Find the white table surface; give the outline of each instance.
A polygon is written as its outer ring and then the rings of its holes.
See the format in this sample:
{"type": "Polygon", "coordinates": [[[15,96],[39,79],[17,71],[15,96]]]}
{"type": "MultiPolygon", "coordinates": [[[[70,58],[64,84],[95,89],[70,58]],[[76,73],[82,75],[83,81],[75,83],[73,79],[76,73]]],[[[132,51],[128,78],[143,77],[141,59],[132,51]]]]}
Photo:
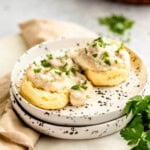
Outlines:
{"type": "MultiPolygon", "coordinates": [[[[125,14],[127,16],[135,20],[135,25],[131,32],[131,42],[127,44],[131,48],[137,51],[143,58],[147,66],[150,66],[150,6],[133,6],[117,4],[112,3],[107,1],[97,0],[34,0],[24,0],[26,1],[14,0],[10,1],[6,0],[1,2],[0,9],[0,21],[1,25],[0,36],[4,36],[18,32],[17,23],[30,18],[49,18],[53,18],[60,19],[68,21],[73,21],[81,24],[96,32],[105,34],[107,33],[105,28],[98,25],[97,21],[97,17],[107,15],[113,13],[125,14]]],[[[42,136],[36,146],[36,150],[58,150],[56,149],[65,150],[113,150],[129,150],[129,148],[124,140],[120,136],[118,132],[114,134],[100,139],[88,140],[75,140],[77,141],[69,140],[63,140],[42,136]]],[[[1,76],[11,71],[14,64],[16,60],[26,49],[24,42],[18,35],[13,35],[8,37],[0,39],[0,76],[1,76]]]]}

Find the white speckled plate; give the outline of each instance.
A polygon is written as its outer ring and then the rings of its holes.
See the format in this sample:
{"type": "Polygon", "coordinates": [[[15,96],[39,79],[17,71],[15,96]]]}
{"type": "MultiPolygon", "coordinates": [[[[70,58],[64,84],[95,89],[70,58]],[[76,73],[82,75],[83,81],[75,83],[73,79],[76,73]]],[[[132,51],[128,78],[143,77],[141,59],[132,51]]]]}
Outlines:
{"type": "Polygon", "coordinates": [[[11,96],[12,104],[14,109],[23,121],[32,128],[38,131],[39,132],[49,136],[51,136],[64,139],[86,139],[99,138],[113,133],[118,131],[124,127],[125,127],[132,117],[130,116],[127,117],[125,116],[119,118],[102,124],[87,126],[78,127],[70,126],[60,126],[53,124],[47,123],[41,120],[39,120],[29,115],[19,104],[16,100],[12,93],[11,91],[11,96]]]}
{"type": "Polygon", "coordinates": [[[33,62],[33,60],[38,60],[43,58],[47,53],[51,53],[56,56],[63,55],[66,50],[73,50],[85,46],[87,42],[89,42],[94,39],[63,39],[65,40],[60,40],[53,42],[46,42],[40,45],[35,46],[28,51],[17,61],[12,73],[11,79],[11,83],[15,96],[22,107],[28,112],[32,115],[41,120],[56,124],[65,125],[73,125],[75,126],[90,125],[102,123],[115,119],[123,115],[123,109],[128,99],[131,97],[142,93],[144,89],[147,82],[148,73],[146,68],[139,56],[132,51],[128,50],[130,54],[131,58],[131,71],[129,77],[126,82],[123,83],[118,86],[112,87],[95,87],[94,90],[95,92],[87,102],[85,106],[77,108],[78,107],[68,106],[63,109],[59,110],[46,110],[36,107],[31,104],[20,95],[18,91],[19,85],[23,77],[24,70],[29,64],[33,62]]]}

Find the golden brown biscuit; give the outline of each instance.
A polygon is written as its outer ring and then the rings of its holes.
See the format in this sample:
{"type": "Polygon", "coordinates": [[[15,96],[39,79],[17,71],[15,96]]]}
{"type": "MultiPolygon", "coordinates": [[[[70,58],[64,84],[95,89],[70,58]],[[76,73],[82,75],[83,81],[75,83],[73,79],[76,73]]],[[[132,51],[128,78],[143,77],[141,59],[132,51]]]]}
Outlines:
{"type": "Polygon", "coordinates": [[[96,86],[112,86],[117,85],[121,83],[127,79],[130,71],[130,57],[127,51],[127,49],[123,44],[110,40],[104,39],[100,37],[99,38],[94,40],[90,43],[87,44],[87,47],[76,52],[76,53],[73,57],[75,62],[83,69],[85,74],[90,81],[96,86]]]}
{"type": "Polygon", "coordinates": [[[34,105],[41,108],[46,109],[59,109],[65,107],[68,103],[69,102],[68,91],[64,90],[58,92],[50,93],[50,92],[35,88],[31,82],[26,79],[24,79],[21,85],[20,90],[21,95],[34,105]]]}

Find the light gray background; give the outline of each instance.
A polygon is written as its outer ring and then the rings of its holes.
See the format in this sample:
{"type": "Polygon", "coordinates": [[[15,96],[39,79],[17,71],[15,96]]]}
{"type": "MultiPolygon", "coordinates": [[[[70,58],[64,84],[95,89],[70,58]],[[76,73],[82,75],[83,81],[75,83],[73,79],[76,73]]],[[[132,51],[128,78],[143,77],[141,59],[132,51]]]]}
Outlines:
{"type": "MultiPolygon", "coordinates": [[[[99,25],[97,19],[99,17],[112,14],[113,13],[119,14],[123,14],[128,17],[134,20],[135,24],[133,28],[130,32],[131,32],[131,42],[126,44],[131,48],[138,52],[143,58],[148,67],[150,64],[150,6],[142,6],[126,5],[114,3],[107,0],[46,0],[0,0],[0,37],[4,37],[11,34],[16,34],[19,30],[17,24],[20,22],[33,18],[51,18],[58,19],[66,21],[72,21],[80,24],[98,33],[102,33],[104,35],[110,35],[110,32],[104,27],[99,25]]],[[[36,147],[36,150],[58,150],[56,149],[65,150],[111,150],[128,150],[127,146],[125,142],[119,135],[119,133],[99,139],[91,140],[84,140],[76,141],[66,140],[62,140],[46,137],[42,137],[36,147]]],[[[0,66],[1,70],[0,71],[4,70],[3,66],[4,62],[7,66],[7,64],[14,63],[14,58],[11,62],[7,60],[8,54],[12,55],[16,60],[16,56],[19,56],[21,52],[20,53],[18,49],[16,52],[9,51],[5,53],[5,49],[0,49],[0,59],[2,59],[0,66]]],[[[113,35],[114,39],[117,37],[113,35]]]]}
{"type": "Polygon", "coordinates": [[[131,47],[135,48],[138,50],[142,51],[145,45],[149,45],[146,48],[148,52],[150,46],[149,41],[150,37],[150,6],[144,6],[146,5],[141,6],[127,5],[120,4],[106,0],[0,0],[0,38],[7,35],[14,34],[19,31],[17,24],[20,22],[33,18],[51,18],[63,20],[68,21],[72,21],[80,24],[98,33],[103,33],[105,36],[107,31],[104,27],[99,26],[97,19],[99,17],[115,13],[119,14],[123,14],[132,19],[136,22],[134,27],[132,31],[131,30],[132,36],[132,42],[130,43],[131,47]],[[135,46],[138,42],[138,46],[136,48],[135,46]]]}

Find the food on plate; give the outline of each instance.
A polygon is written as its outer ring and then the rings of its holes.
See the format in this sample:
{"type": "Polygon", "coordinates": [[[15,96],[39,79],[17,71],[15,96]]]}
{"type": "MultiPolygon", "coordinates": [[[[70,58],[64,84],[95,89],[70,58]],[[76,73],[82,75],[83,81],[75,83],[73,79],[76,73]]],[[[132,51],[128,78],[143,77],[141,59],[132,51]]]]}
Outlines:
{"type": "Polygon", "coordinates": [[[44,59],[31,63],[25,71],[25,75],[22,82],[20,86],[20,91],[21,95],[33,104],[41,108],[46,109],[60,109],[64,107],[68,104],[70,104],[73,106],[83,106],[90,95],[91,95],[93,86],[91,85],[98,86],[112,86],[117,85],[121,83],[127,79],[130,71],[130,57],[126,49],[122,43],[118,43],[114,41],[100,37],[90,42],[92,43],[87,43],[86,47],[71,51],[67,51],[64,55],[57,57],[51,54],[47,54],[44,59]]]}
{"type": "Polygon", "coordinates": [[[45,59],[44,59],[39,62],[33,62],[25,71],[25,76],[20,86],[20,91],[21,95],[29,101],[36,106],[37,106],[44,109],[59,109],[64,107],[69,103],[74,106],[81,106],[85,104],[92,87],[90,83],[86,78],[85,76],[80,73],[80,69],[66,53],[64,56],[59,57],[55,57],[51,54],[48,54],[45,59]]]}
{"type": "Polygon", "coordinates": [[[84,48],[80,49],[74,53],[72,57],[76,64],[77,64],[83,69],[85,74],[90,81],[96,86],[113,86],[117,85],[121,83],[127,79],[130,71],[130,57],[125,46],[121,43],[120,43],[110,40],[100,37],[91,42],[86,44],[88,45],[84,48]]]}

